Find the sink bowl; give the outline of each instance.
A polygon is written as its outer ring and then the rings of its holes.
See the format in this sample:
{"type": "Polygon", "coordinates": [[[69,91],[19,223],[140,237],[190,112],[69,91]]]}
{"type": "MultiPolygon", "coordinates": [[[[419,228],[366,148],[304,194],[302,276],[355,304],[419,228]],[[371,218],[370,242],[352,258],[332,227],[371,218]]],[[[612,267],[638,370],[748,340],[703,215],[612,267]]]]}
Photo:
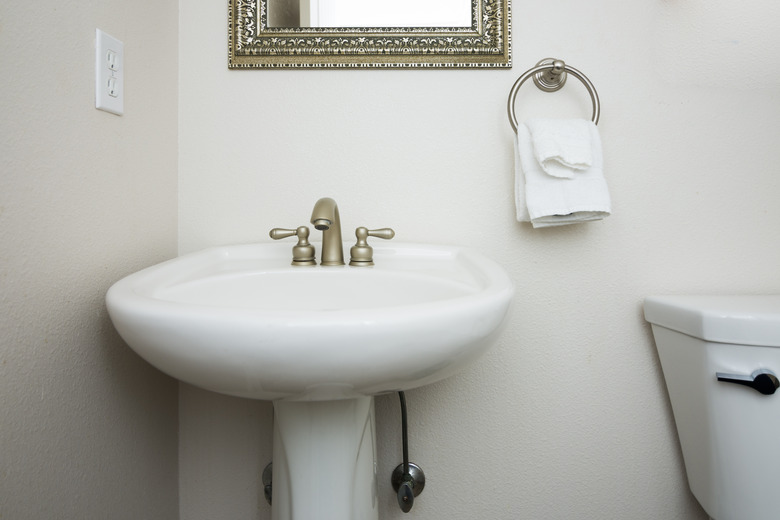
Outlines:
{"type": "Polygon", "coordinates": [[[313,401],[348,399],[414,388],[448,377],[468,364],[491,346],[503,323],[514,291],[506,272],[495,263],[469,248],[402,243],[374,244],[374,267],[329,266],[291,267],[291,246],[283,243],[264,243],[211,248],[182,256],[132,274],[110,287],[106,299],[110,317],[121,336],[137,353],[159,369],[180,380],[215,392],[255,399],[313,401]]]}

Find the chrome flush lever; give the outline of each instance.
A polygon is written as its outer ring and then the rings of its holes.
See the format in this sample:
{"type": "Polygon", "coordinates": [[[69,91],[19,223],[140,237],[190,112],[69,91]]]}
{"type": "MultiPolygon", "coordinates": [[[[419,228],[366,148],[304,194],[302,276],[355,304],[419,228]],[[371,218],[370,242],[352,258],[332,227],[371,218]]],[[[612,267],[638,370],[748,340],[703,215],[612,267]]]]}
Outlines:
{"type": "Polygon", "coordinates": [[[780,381],[774,373],[767,369],[758,369],[750,375],[729,374],[725,373],[717,372],[716,375],[718,381],[738,384],[748,386],[765,395],[773,395],[780,385],[780,381]]]}

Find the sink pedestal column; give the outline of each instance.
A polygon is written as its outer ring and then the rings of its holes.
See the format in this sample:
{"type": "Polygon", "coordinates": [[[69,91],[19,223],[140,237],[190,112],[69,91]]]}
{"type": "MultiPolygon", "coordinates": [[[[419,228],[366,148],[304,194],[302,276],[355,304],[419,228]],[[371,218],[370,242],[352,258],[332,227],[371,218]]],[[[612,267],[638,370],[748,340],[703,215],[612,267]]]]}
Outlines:
{"type": "Polygon", "coordinates": [[[274,401],[273,475],[272,520],[378,520],[376,464],[375,417],[373,396],[333,401],[274,401]]]}

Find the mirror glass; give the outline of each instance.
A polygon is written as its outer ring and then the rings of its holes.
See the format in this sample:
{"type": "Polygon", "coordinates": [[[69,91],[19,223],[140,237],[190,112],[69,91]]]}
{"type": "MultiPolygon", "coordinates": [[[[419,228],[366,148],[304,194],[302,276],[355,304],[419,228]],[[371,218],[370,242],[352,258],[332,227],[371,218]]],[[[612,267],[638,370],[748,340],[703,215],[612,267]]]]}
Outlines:
{"type": "Polygon", "coordinates": [[[482,68],[511,67],[510,22],[509,0],[229,0],[229,69],[296,67],[449,67],[482,68]]]}
{"type": "Polygon", "coordinates": [[[268,27],[327,27],[331,28],[344,27],[364,27],[368,28],[393,27],[470,27],[472,18],[471,0],[266,0],[268,4],[268,27]]]}

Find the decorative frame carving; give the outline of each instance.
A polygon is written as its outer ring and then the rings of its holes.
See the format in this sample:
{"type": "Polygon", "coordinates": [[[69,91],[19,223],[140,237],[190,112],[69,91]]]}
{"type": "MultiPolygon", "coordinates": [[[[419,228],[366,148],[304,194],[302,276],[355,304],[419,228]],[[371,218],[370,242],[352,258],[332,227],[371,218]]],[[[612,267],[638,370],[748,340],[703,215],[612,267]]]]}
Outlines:
{"type": "Polygon", "coordinates": [[[267,27],[267,0],[229,0],[229,53],[228,66],[232,69],[259,68],[412,68],[428,67],[449,68],[511,68],[511,17],[509,0],[472,0],[472,27],[366,28],[287,28],[267,27]]]}

